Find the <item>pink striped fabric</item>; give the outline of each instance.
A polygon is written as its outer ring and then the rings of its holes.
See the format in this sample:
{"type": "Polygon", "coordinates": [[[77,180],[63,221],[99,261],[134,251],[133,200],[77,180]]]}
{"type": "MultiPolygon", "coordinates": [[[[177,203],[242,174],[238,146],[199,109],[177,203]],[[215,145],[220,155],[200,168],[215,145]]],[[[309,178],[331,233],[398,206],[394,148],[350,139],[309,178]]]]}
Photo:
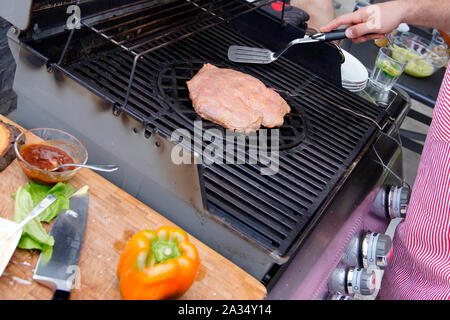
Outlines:
{"type": "Polygon", "coordinates": [[[450,67],[448,67],[435,108],[432,122],[423,151],[406,218],[397,228],[393,243],[394,247],[393,259],[384,276],[379,296],[380,299],[409,299],[420,300],[437,299],[450,299],[450,67]]]}

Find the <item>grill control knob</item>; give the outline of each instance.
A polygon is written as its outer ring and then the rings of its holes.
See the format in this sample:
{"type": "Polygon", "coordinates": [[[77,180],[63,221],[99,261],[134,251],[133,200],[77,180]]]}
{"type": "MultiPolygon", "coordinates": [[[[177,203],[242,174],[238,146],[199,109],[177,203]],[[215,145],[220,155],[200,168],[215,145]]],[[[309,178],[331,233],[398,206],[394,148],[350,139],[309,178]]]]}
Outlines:
{"type": "Polygon", "coordinates": [[[410,190],[404,187],[392,186],[389,191],[387,201],[388,210],[388,214],[391,219],[396,218],[404,218],[406,215],[407,207],[409,203],[410,195],[410,190]]]}
{"type": "Polygon", "coordinates": [[[347,274],[347,283],[346,285],[348,293],[352,295],[355,294],[366,295],[370,295],[374,293],[376,285],[376,278],[375,272],[366,269],[356,268],[350,268],[347,274]]]}
{"type": "Polygon", "coordinates": [[[362,265],[361,252],[361,239],[362,237],[358,234],[353,237],[350,241],[343,255],[342,259],[342,263],[348,266],[356,266],[361,267],[362,265]]]}
{"type": "Polygon", "coordinates": [[[361,251],[363,266],[367,268],[374,266],[384,269],[388,264],[392,257],[392,242],[391,237],[385,234],[380,234],[372,232],[367,232],[364,236],[361,247],[361,251]]]}
{"type": "Polygon", "coordinates": [[[376,282],[376,278],[375,272],[370,270],[358,268],[350,268],[346,271],[344,268],[338,267],[334,271],[329,280],[328,287],[330,292],[338,294],[348,294],[352,295],[356,294],[365,295],[371,295],[375,290],[376,282]]]}
{"type": "Polygon", "coordinates": [[[406,216],[407,207],[409,203],[410,196],[410,192],[409,188],[396,186],[389,186],[380,190],[377,196],[373,205],[372,210],[375,214],[381,217],[385,217],[389,219],[398,218],[402,218],[406,216]]]}
{"type": "Polygon", "coordinates": [[[329,279],[328,285],[329,291],[334,293],[343,294],[347,293],[346,286],[346,280],[347,272],[344,268],[340,267],[337,267],[333,272],[329,279]]]}

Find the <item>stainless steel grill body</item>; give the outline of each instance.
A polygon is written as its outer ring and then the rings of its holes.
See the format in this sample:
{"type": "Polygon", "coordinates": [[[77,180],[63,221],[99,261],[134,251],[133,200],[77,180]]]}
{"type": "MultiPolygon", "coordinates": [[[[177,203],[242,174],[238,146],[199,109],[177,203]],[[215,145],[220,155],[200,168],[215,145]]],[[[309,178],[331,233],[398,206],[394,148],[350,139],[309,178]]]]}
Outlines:
{"type": "MultiPolygon", "coordinates": [[[[11,48],[17,62],[15,89],[18,94],[19,122],[26,127],[53,127],[65,129],[77,136],[87,145],[91,162],[120,164],[120,172],[104,176],[182,227],[272,288],[285,270],[297,270],[297,280],[306,287],[304,297],[321,297],[322,291],[306,286],[309,276],[319,262],[325,269],[316,279],[328,274],[333,265],[322,261],[324,252],[330,248],[333,237],[358,230],[343,231],[345,222],[362,210],[354,210],[375,197],[375,190],[394,182],[374,160],[371,148],[384,134],[395,134],[396,125],[403,119],[407,104],[401,93],[388,109],[374,105],[340,88],[333,81],[339,67],[339,52],[329,45],[304,47],[268,66],[242,66],[230,64],[225,57],[230,44],[256,45],[299,36],[303,31],[292,26],[282,26],[276,21],[257,12],[241,1],[179,1],[166,2],[140,1],[93,13],[81,22],[84,27],[80,30],[61,32],[57,22],[30,35],[9,33],[11,48]],[[260,79],[267,85],[279,90],[294,110],[280,131],[281,150],[279,172],[266,177],[260,174],[261,162],[250,164],[247,153],[244,165],[175,165],[171,160],[171,152],[175,145],[170,139],[172,132],[180,127],[194,133],[193,122],[199,119],[190,106],[185,83],[201,66],[204,61],[241,70],[260,79]],[[327,80],[323,79],[326,67],[319,65],[313,73],[302,65],[310,61],[316,63],[325,56],[330,59],[328,70],[334,70],[327,80]],[[262,21],[271,39],[262,39],[247,22],[262,21]],[[343,109],[350,108],[366,117],[359,117],[343,109]]],[[[401,158],[398,146],[389,140],[378,144],[377,150],[397,174],[401,176],[401,158]]],[[[35,21],[47,11],[37,11],[31,20],[35,21]]],[[[273,298],[297,296],[291,292],[283,296],[275,292],[273,298]]],[[[386,225],[385,220],[374,224],[380,230],[386,225]]],[[[205,129],[218,127],[210,123],[203,122],[205,129]]],[[[187,148],[192,158],[196,157],[194,150],[187,148]]],[[[347,240],[343,237],[337,255],[347,240]]],[[[207,141],[199,147],[206,148],[207,141]]]]}

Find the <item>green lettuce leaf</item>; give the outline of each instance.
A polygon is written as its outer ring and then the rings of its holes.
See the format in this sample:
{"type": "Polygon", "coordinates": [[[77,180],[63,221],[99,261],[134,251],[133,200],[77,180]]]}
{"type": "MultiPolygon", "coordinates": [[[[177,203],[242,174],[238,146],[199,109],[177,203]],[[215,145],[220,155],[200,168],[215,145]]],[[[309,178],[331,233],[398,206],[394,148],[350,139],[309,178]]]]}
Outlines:
{"type": "Polygon", "coordinates": [[[25,185],[25,187],[20,187],[14,195],[15,200],[14,219],[16,223],[20,222],[27,217],[31,210],[49,194],[54,194],[57,198],[54,203],[47,208],[40,216],[32,220],[24,226],[21,238],[17,247],[24,249],[36,249],[40,250],[44,256],[50,259],[54,243],[54,238],[48,235],[40,222],[50,222],[63,210],[69,210],[69,200],[76,189],[70,184],[60,182],[53,186],[48,186],[30,182],[25,185]]]}
{"type": "Polygon", "coordinates": [[[32,182],[26,184],[25,188],[30,194],[32,198],[34,206],[35,206],[47,196],[47,195],[52,194],[56,196],[57,200],[42,213],[39,217],[40,221],[49,223],[63,210],[69,210],[69,200],[72,195],[75,191],[75,189],[72,185],[68,183],[64,183],[60,182],[53,186],[49,186],[37,184],[37,183],[32,182]]]}
{"type": "MultiPolygon", "coordinates": [[[[49,236],[38,219],[33,219],[23,227],[22,236],[17,247],[25,249],[37,249],[44,251],[51,249],[54,244],[54,237],[49,236]]],[[[24,188],[20,187],[19,188],[15,195],[14,221],[19,223],[26,218],[34,206],[31,194],[24,188]]]]}

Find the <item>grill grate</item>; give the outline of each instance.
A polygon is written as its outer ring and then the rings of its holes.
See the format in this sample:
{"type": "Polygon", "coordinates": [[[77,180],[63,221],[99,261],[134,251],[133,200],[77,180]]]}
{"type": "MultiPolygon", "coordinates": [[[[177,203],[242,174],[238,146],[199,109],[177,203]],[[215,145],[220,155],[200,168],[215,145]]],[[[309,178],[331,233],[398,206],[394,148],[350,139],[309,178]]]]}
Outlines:
{"type": "MultiPolygon", "coordinates": [[[[333,86],[299,66],[283,58],[269,65],[238,66],[225,59],[229,45],[257,45],[251,41],[241,36],[222,23],[206,29],[208,22],[201,22],[195,26],[189,27],[181,33],[174,32],[163,39],[158,39],[152,44],[161,47],[148,53],[136,67],[134,80],[130,92],[128,105],[122,110],[145,124],[147,130],[156,130],[168,137],[178,128],[184,128],[193,133],[193,119],[176,110],[170,100],[176,100],[176,95],[169,99],[161,84],[161,80],[174,65],[185,65],[194,61],[211,62],[241,70],[258,78],[268,86],[293,94],[287,97],[291,108],[301,110],[307,122],[299,130],[308,131],[299,143],[280,152],[279,172],[274,175],[261,175],[260,170],[264,167],[260,162],[252,164],[202,165],[201,178],[205,187],[208,210],[219,220],[240,233],[243,237],[269,251],[276,251],[281,255],[288,254],[298,243],[298,239],[375,131],[376,127],[373,123],[342,110],[336,106],[349,108],[380,123],[386,115],[382,110],[349,92],[333,86]],[[202,32],[180,39],[180,35],[191,33],[199,28],[204,28],[202,32]]],[[[119,105],[127,94],[127,86],[134,58],[130,52],[116,49],[65,67],[73,77],[93,90],[119,105]]],[[[178,96],[178,103],[187,106],[186,93],[178,96]]],[[[152,46],[145,44],[142,49],[147,50],[152,46]]]]}

